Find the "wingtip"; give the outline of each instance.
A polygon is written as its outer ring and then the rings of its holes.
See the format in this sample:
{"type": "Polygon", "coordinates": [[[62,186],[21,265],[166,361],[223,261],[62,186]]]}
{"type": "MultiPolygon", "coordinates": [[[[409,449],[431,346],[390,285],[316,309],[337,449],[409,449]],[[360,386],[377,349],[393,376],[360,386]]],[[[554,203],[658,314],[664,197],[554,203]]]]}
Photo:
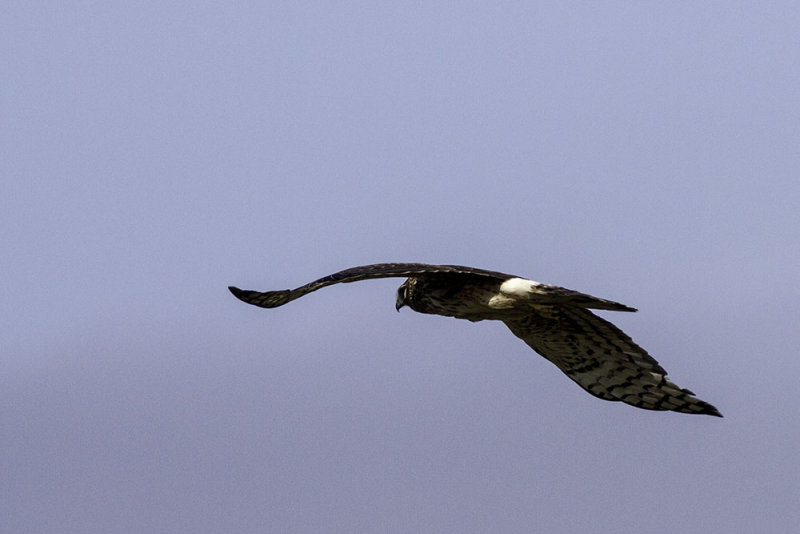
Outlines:
{"type": "Polygon", "coordinates": [[[244,291],[235,286],[228,286],[228,289],[233,295],[241,300],[243,295],[244,291]]]}
{"type": "Polygon", "coordinates": [[[723,416],[719,410],[714,406],[706,402],[695,399],[699,401],[699,405],[697,406],[700,410],[693,412],[702,415],[706,415],[718,417],[723,419],[723,416]]]}

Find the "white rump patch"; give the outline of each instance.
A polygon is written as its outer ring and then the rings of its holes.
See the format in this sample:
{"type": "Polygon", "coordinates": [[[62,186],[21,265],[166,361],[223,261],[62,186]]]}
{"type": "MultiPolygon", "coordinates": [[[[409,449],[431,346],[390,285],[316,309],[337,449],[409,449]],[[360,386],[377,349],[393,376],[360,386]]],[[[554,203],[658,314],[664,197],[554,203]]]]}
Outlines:
{"type": "Polygon", "coordinates": [[[535,281],[521,278],[511,278],[501,284],[498,294],[490,298],[488,303],[491,308],[498,309],[512,309],[522,300],[528,300],[535,287],[543,285],[535,281]]]}
{"type": "Polygon", "coordinates": [[[500,292],[508,295],[520,297],[527,296],[530,294],[534,287],[541,285],[540,283],[532,280],[517,278],[511,278],[502,283],[500,287],[500,292]]]}

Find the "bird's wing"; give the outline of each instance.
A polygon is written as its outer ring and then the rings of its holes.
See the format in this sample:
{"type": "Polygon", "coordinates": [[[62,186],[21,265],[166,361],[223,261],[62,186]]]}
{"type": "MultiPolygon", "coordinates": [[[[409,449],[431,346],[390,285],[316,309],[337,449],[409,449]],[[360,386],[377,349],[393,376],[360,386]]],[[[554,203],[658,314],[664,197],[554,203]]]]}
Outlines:
{"type": "Polygon", "coordinates": [[[669,410],[678,412],[721,416],[720,412],[713,406],[695,397],[691,391],[679,387],[666,377],[667,372],[626,334],[609,322],[579,306],[532,306],[532,312],[526,316],[508,319],[504,321],[513,333],[541,355],[552,362],[586,391],[601,399],[619,401],[641,408],[652,410],[669,410]]]}
{"type": "Polygon", "coordinates": [[[433,265],[417,263],[383,263],[350,268],[324,277],[294,289],[264,292],[240,289],[229,285],[229,290],[239,299],[250,304],[265,308],[271,308],[278,307],[312,292],[327,286],[339,283],[348,283],[362,280],[393,277],[404,277],[427,274],[448,273],[476,275],[503,281],[514,277],[508,274],[469,267],[453,265],[433,265]]]}

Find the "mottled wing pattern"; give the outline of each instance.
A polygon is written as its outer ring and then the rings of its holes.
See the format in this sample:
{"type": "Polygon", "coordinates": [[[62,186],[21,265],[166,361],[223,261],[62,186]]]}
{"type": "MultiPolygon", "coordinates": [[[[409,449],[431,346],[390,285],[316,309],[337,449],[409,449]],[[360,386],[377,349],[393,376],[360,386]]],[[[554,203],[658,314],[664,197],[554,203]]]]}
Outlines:
{"type": "Polygon", "coordinates": [[[514,334],[525,342],[538,353],[552,362],[573,380],[592,395],[607,400],[620,401],[641,408],[653,410],[669,410],[678,412],[722,416],[715,407],[695,397],[691,391],[679,387],[666,378],[667,372],[643,349],[634,343],[632,339],[615,326],[586,309],[569,306],[532,306],[532,314],[504,321],[514,334]]]}
{"type": "Polygon", "coordinates": [[[312,292],[327,286],[339,283],[348,283],[362,280],[393,277],[403,277],[441,273],[471,274],[501,280],[506,280],[514,276],[498,272],[456,265],[435,265],[416,263],[383,263],[350,268],[324,277],[295,289],[264,292],[245,290],[230,286],[229,290],[239,299],[250,304],[265,308],[271,308],[278,307],[312,292]]]}

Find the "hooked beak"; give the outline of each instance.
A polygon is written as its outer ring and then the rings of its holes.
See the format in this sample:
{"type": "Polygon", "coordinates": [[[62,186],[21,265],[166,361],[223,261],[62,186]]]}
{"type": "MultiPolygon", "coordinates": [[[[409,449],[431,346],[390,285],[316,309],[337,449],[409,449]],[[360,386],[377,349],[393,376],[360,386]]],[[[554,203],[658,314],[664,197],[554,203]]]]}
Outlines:
{"type": "Polygon", "coordinates": [[[402,307],[406,304],[407,290],[407,283],[404,283],[398,288],[396,300],[396,304],[395,306],[398,313],[402,307]]]}

